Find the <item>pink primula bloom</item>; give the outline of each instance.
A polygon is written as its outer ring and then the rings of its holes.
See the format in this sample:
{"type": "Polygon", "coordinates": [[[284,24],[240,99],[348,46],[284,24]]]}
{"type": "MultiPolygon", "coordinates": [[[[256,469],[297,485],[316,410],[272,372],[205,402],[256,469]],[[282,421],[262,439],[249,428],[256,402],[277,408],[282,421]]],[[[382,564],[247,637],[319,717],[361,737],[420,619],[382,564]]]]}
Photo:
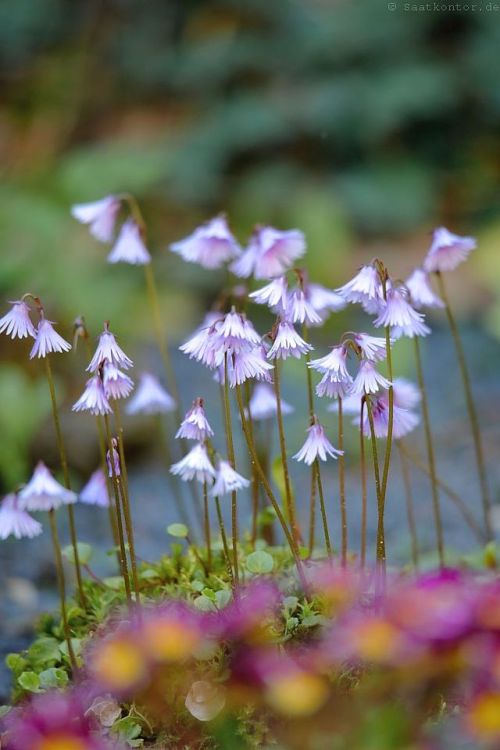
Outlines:
{"type": "Polygon", "coordinates": [[[219,216],[196,229],[193,233],[184,239],[170,245],[170,250],[180,255],[185,261],[198,264],[207,269],[218,269],[225,263],[239,257],[241,253],[241,248],[231,232],[225,216],[219,216]]]}
{"type": "Polygon", "coordinates": [[[355,303],[378,303],[383,297],[382,287],[377,269],[372,265],[364,265],[359,271],[351,280],[341,287],[335,290],[346,302],[355,303]]]}
{"type": "Polygon", "coordinates": [[[114,335],[108,330],[107,323],[105,329],[99,338],[99,342],[93,357],[87,368],[87,372],[94,372],[105,362],[109,362],[120,368],[129,369],[133,366],[133,362],[123,351],[118,344],[114,335]]]}
{"type": "Polygon", "coordinates": [[[248,297],[257,304],[265,304],[276,313],[281,315],[285,313],[287,305],[288,287],[287,279],[284,275],[274,279],[269,283],[260,289],[250,293],[248,297]]]}
{"type": "Polygon", "coordinates": [[[73,406],[71,411],[78,412],[87,411],[94,415],[101,415],[110,414],[112,410],[106,395],[100,375],[95,375],[87,381],[85,389],[83,393],[73,406]]]}
{"type": "Polygon", "coordinates": [[[295,260],[303,256],[306,250],[306,242],[302,232],[296,229],[284,231],[278,230],[272,227],[256,227],[250,241],[248,247],[241,257],[230,268],[237,276],[246,277],[253,275],[257,279],[271,279],[282,274],[288,270],[295,260]]]}
{"type": "MultiPolygon", "coordinates": [[[[374,362],[386,359],[387,354],[385,338],[372,336],[365,333],[356,333],[353,337],[354,342],[358,345],[365,359],[368,359],[374,362]]],[[[391,346],[393,342],[391,339],[391,346]]]]}
{"type": "Polygon", "coordinates": [[[286,305],[287,317],[291,322],[296,323],[306,324],[310,326],[322,325],[322,318],[308,300],[303,290],[298,287],[290,292],[286,305]]]}
{"type": "Polygon", "coordinates": [[[24,510],[19,507],[19,503],[15,494],[10,494],[5,497],[0,506],[0,539],[4,540],[11,536],[18,540],[22,538],[33,538],[41,534],[43,530],[42,525],[34,519],[24,510]]]}
{"type": "Polygon", "coordinates": [[[303,355],[313,350],[313,347],[302,338],[295,329],[292,323],[287,320],[281,320],[278,325],[273,344],[267,355],[268,359],[281,359],[286,360],[290,355],[298,359],[303,355]]]}
{"type": "Polygon", "coordinates": [[[143,414],[155,414],[166,413],[174,411],[176,407],[176,403],[172,396],[170,395],[155,376],[149,373],[142,373],[135,393],[130,400],[126,408],[127,413],[131,415],[142,413],[143,414]]]}
{"type": "Polygon", "coordinates": [[[398,288],[393,288],[388,290],[387,295],[387,299],[384,304],[381,312],[374,322],[374,327],[390,327],[393,338],[397,340],[402,336],[412,338],[416,336],[425,336],[429,334],[430,330],[424,322],[425,318],[423,314],[416,311],[407,300],[402,290],[398,288]]]}
{"type": "Polygon", "coordinates": [[[236,472],[227,461],[220,460],[219,463],[215,482],[210,492],[211,496],[218,497],[247,488],[250,484],[249,480],[248,480],[236,472]]]}
{"type": "Polygon", "coordinates": [[[432,244],[424,262],[424,270],[428,272],[444,272],[453,270],[461,263],[466,260],[471,251],[477,247],[477,243],[475,238],[470,236],[460,236],[452,233],[442,226],[434,230],[432,244]]]}
{"type": "Polygon", "coordinates": [[[175,436],[177,438],[189,439],[203,442],[208,438],[212,437],[214,433],[206,417],[204,407],[203,399],[199,398],[194,401],[191,408],[186,414],[175,436]]]}
{"type": "Polygon", "coordinates": [[[103,507],[109,507],[110,503],[106,478],[102,469],[97,469],[91,476],[87,483],[80,492],[79,499],[81,503],[103,507]]]}
{"type": "Polygon", "coordinates": [[[194,479],[201,483],[211,483],[216,474],[215,470],[210,461],[207,450],[203,444],[198,443],[179,461],[170,467],[170,472],[175,475],[180,477],[183,481],[190,481],[194,479]]]}
{"type": "Polygon", "coordinates": [[[19,493],[19,507],[28,511],[43,511],[56,510],[62,505],[75,503],[77,499],[77,494],[67,489],[57,482],[43,462],[39,461],[30,480],[19,493]]]}
{"type": "Polygon", "coordinates": [[[88,203],[74,205],[71,210],[72,216],[82,223],[89,225],[90,233],[98,240],[102,242],[111,242],[114,232],[115,223],[120,207],[120,200],[114,196],[108,196],[100,200],[88,203]]]}
{"type": "Polygon", "coordinates": [[[308,465],[312,465],[317,458],[325,462],[328,456],[337,459],[344,452],[335,448],[331,443],[326,436],[324,428],[315,417],[313,424],[307,429],[308,435],[303,446],[294,456],[297,461],[306,463],[308,465]]]}
{"type": "Polygon", "coordinates": [[[410,293],[412,303],[416,309],[420,309],[424,307],[435,308],[444,308],[444,303],[434,292],[430,284],[429,274],[421,268],[416,268],[406,281],[405,285],[410,293]]]}
{"type": "Polygon", "coordinates": [[[355,395],[370,394],[377,393],[382,388],[387,389],[391,385],[390,381],[378,372],[373,362],[369,360],[361,360],[358,372],[354,381],[350,392],[355,395]]]}
{"type": "Polygon", "coordinates": [[[134,220],[129,218],[123,223],[116,241],[112,249],[107,258],[107,261],[112,264],[121,262],[133,265],[148,265],[151,261],[151,257],[144,243],[139,225],[134,220]]]}
{"type": "Polygon", "coordinates": [[[21,339],[29,337],[36,338],[36,331],[30,317],[30,308],[23,300],[11,301],[12,307],[0,320],[0,333],[5,333],[13,339],[17,338],[21,339]]]}
{"type": "Polygon", "coordinates": [[[70,344],[57,333],[53,327],[53,322],[42,318],[39,323],[37,328],[35,341],[30,353],[30,359],[36,358],[45,358],[49,353],[56,352],[67,352],[72,348],[70,344]]]}
{"type": "Polygon", "coordinates": [[[134,383],[132,379],[120,370],[113,364],[105,361],[103,371],[103,383],[105,394],[108,399],[115,399],[128,398],[134,387],[134,383]]]}
{"type": "MultiPolygon", "coordinates": [[[[275,417],[277,413],[277,400],[275,391],[268,383],[257,383],[254,389],[249,404],[250,417],[254,420],[263,420],[275,417]]],[[[292,413],[295,409],[281,398],[281,411],[282,415],[286,415],[292,413]]]]}

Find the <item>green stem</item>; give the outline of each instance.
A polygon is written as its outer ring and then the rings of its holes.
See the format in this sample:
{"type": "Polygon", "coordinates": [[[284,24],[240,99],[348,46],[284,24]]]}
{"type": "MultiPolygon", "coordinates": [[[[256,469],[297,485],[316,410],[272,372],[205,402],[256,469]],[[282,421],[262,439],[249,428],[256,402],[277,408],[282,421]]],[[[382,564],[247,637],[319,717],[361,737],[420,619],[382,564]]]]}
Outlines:
{"type": "MultiPolygon", "coordinates": [[[[228,456],[229,462],[232,468],[235,469],[235,458],[229,394],[228,365],[228,352],[224,353],[224,410],[225,426],[228,456]]],[[[238,524],[237,501],[237,492],[231,492],[231,514],[232,536],[233,560],[235,584],[239,584],[238,544],[238,524]]]]}
{"type": "MultiPolygon", "coordinates": [[[[254,466],[250,462],[251,482],[251,514],[252,520],[251,543],[254,548],[257,536],[257,524],[259,505],[259,483],[254,466]]],[[[250,408],[251,393],[250,392],[250,381],[246,380],[245,383],[245,393],[249,428],[252,439],[254,442],[254,423],[250,408]]]]}
{"type": "Polygon", "coordinates": [[[360,560],[361,568],[364,568],[366,563],[366,538],[367,516],[367,492],[366,469],[365,446],[365,441],[363,425],[364,425],[364,415],[365,399],[363,398],[361,403],[360,422],[360,463],[361,479],[362,499],[361,522],[361,549],[360,560]]]}
{"type": "Polygon", "coordinates": [[[280,372],[280,365],[279,360],[275,360],[274,383],[277,405],[277,419],[280,448],[284,479],[285,493],[286,510],[294,538],[298,543],[300,539],[300,535],[296,519],[295,505],[291,489],[284,428],[281,403],[280,372]]]}
{"type": "Polygon", "coordinates": [[[385,327],[386,348],[386,352],[388,372],[388,376],[391,384],[388,390],[389,408],[387,437],[381,488],[381,502],[382,512],[385,512],[385,504],[392,448],[394,413],[394,392],[392,384],[393,378],[392,353],[391,350],[390,327],[385,327]]]}
{"type": "Polygon", "coordinates": [[[175,476],[170,473],[169,469],[173,462],[168,436],[166,433],[164,422],[161,413],[157,418],[159,436],[160,438],[160,446],[162,450],[167,472],[167,478],[174,500],[177,512],[182,522],[189,528],[191,524],[184,502],[179,482],[175,476]]]}
{"type": "Polygon", "coordinates": [[[211,536],[210,525],[210,518],[208,500],[208,492],[206,480],[203,484],[203,494],[204,516],[204,527],[205,539],[207,555],[207,561],[208,569],[210,570],[212,566],[211,536]]]}
{"type": "Polygon", "coordinates": [[[331,560],[333,553],[331,545],[325,504],[319,460],[315,459],[316,470],[316,474],[320,507],[326,548],[328,557],[331,560]]]}
{"type": "Polygon", "coordinates": [[[108,514],[114,545],[117,549],[119,545],[119,539],[116,512],[116,508],[113,502],[113,488],[111,479],[110,479],[106,461],[106,446],[103,428],[101,420],[103,418],[97,415],[96,421],[101,462],[101,467],[105,477],[109,500],[108,514]]]}
{"type": "Polygon", "coordinates": [[[418,337],[414,337],[415,356],[418,382],[421,396],[421,403],[425,438],[430,475],[434,518],[435,524],[439,562],[442,569],[445,563],[444,556],[444,543],[440,503],[437,481],[437,477],[435,457],[431,427],[430,419],[430,415],[423,371],[419,341],[418,337]]]}
{"type": "MultiPolygon", "coordinates": [[[[48,355],[44,359],[51,400],[52,412],[61,466],[66,489],[71,490],[70,480],[65,447],[62,434],[57,404],[54,381],[50,361],[48,355]]],[[[67,509],[71,541],[74,557],[78,591],[81,606],[86,608],[87,604],[83,586],[83,582],[80,563],[74,512],[72,505],[66,505],[67,509]]]]}
{"type": "MultiPolygon", "coordinates": [[[[347,516],[347,512],[345,490],[345,456],[343,454],[339,456],[339,487],[340,501],[341,523],[341,563],[344,568],[347,563],[348,537],[347,516]]],[[[339,395],[338,402],[338,449],[343,451],[344,445],[343,414],[343,406],[342,399],[339,395]]]]}
{"type": "Polygon", "coordinates": [[[398,447],[401,468],[405,492],[408,526],[410,534],[411,544],[411,554],[413,567],[417,572],[419,567],[419,553],[417,532],[417,528],[415,520],[413,497],[409,470],[405,454],[402,448],[402,441],[397,439],[396,443],[398,447]]]}
{"type": "Polygon", "coordinates": [[[226,565],[233,592],[236,590],[236,586],[234,576],[231,560],[231,557],[227,539],[227,535],[225,530],[225,526],[221,509],[219,498],[215,497],[215,502],[221,537],[226,565]]]}
{"type": "Polygon", "coordinates": [[[381,495],[381,487],[378,453],[374,424],[372,406],[370,397],[366,395],[365,400],[369,422],[371,439],[371,445],[377,501],[377,512],[378,516],[377,527],[376,561],[379,566],[385,567],[386,554],[385,549],[385,539],[384,516],[381,495]]]}
{"type": "Polygon", "coordinates": [[[317,483],[315,466],[314,462],[311,467],[311,479],[310,496],[309,519],[309,557],[312,557],[314,551],[315,541],[316,510],[316,489],[317,483]]]}
{"type": "Polygon", "coordinates": [[[295,540],[288,527],[280,506],[272,490],[269,482],[261,465],[247,425],[243,402],[241,394],[240,386],[236,386],[236,393],[242,428],[252,462],[255,467],[260,480],[268,499],[272,506],[281,525],[296,566],[298,575],[305,591],[309,588],[304,573],[302,563],[300,559],[298,547],[295,540]]]}
{"type": "Polygon", "coordinates": [[[56,520],[55,510],[52,509],[48,511],[54,550],[56,569],[62,621],[64,634],[68,649],[68,653],[73,673],[76,674],[77,670],[77,663],[73,648],[67,614],[65,588],[65,578],[56,520]]]}
{"type": "Polygon", "coordinates": [[[487,539],[492,540],[494,536],[491,524],[491,500],[487,481],[482,441],[476,409],[472,391],[472,387],[464,350],[459,331],[449,301],[443,277],[440,272],[436,272],[441,297],[445,304],[446,313],[454,341],[457,357],[462,379],[465,396],[467,410],[473,438],[477,468],[482,500],[484,521],[487,539]]]}

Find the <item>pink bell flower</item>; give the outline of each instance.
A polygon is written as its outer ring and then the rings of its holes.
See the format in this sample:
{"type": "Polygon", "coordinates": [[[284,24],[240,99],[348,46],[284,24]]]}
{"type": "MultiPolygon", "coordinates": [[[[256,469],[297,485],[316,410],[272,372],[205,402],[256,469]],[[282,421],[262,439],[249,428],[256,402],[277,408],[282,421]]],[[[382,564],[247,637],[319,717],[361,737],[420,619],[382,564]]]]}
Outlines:
{"type": "Polygon", "coordinates": [[[121,262],[133,265],[148,265],[151,261],[151,256],[144,243],[139,225],[134,220],[129,218],[123,223],[116,241],[112,249],[107,258],[108,263],[114,264],[121,262]]]}
{"type": "Polygon", "coordinates": [[[57,353],[69,351],[72,347],[66,340],[57,333],[53,327],[53,323],[43,317],[39,322],[36,332],[36,336],[35,341],[30,353],[30,359],[36,358],[44,358],[50,353],[57,352],[57,353]]]}
{"type": "Polygon", "coordinates": [[[170,245],[170,250],[179,255],[187,262],[196,263],[207,269],[215,269],[219,268],[229,261],[233,260],[241,255],[241,248],[229,228],[227,220],[224,216],[218,216],[199,227],[190,235],[184,239],[170,245]]]}
{"type": "Polygon", "coordinates": [[[19,506],[22,510],[33,511],[45,511],[56,510],[61,506],[67,504],[74,504],[77,500],[77,494],[67,489],[57,482],[43,462],[40,461],[37,465],[30,480],[22,489],[18,495],[18,502],[19,506]]]}
{"type": "Polygon", "coordinates": [[[41,534],[43,530],[42,525],[34,519],[24,510],[19,507],[19,503],[16,495],[13,492],[5,497],[0,506],[0,539],[4,540],[11,536],[18,540],[22,538],[33,538],[41,534]]]}
{"type": "Polygon", "coordinates": [[[0,320],[0,333],[5,333],[13,339],[21,339],[29,337],[36,338],[36,331],[30,317],[30,307],[22,300],[18,300],[10,303],[12,307],[0,320]]]}
{"type": "Polygon", "coordinates": [[[316,459],[326,461],[328,456],[336,459],[344,453],[334,447],[326,436],[324,428],[315,417],[313,423],[307,430],[308,435],[305,442],[302,447],[293,457],[299,462],[303,462],[308,465],[312,465],[316,459]]]}
{"type": "Polygon", "coordinates": [[[424,270],[428,272],[444,272],[453,270],[461,263],[466,260],[472,250],[477,247],[477,242],[475,238],[470,236],[461,236],[454,234],[444,227],[440,227],[434,230],[432,243],[424,262],[424,270]]]}
{"type": "Polygon", "coordinates": [[[120,208],[120,200],[116,197],[111,195],[97,201],[80,204],[75,204],[71,209],[72,216],[83,224],[89,225],[90,234],[102,242],[111,242],[113,237],[115,224],[120,208]]]}

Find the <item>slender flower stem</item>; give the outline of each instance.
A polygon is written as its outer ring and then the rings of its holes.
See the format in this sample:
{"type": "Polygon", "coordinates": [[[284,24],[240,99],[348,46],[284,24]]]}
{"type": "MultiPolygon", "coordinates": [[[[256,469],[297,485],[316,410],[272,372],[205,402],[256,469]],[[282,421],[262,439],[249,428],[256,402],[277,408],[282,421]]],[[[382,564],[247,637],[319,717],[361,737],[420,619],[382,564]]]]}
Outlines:
{"type": "MultiPolygon", "coordinates": [[[[474,534],[479,544],[484,544],[486,540],[484,531],[479,525],[469,509],[463,500],[451,487],[438,477],[436,479],[437,484],[445,496],[449,497],[461,514],[470,529],[474,534]]],[[[421,460],[407,449],[405,444],[401,440],[400,449],[411,462],[423,473],[430,478],[430,473],[428,465],[421,460]]]]}
{"type": "Polygon", "coordinates": [[[288,518],[294,538],[298,543],[300,539],[300,533],[297,524],[296,518],[295,505],[291,489],[284,428],[281,404],[281,392],[280,383],[279,360],[275,360],[274,380],[275,392],[276,396],[277,420],[284,481],[286,510],[288,518]]]}
{"type": "MultiPolygon", "coordinates": [[[[444,558],[444,543],[439,493],[437,482],[436,466],[427,394],[425,386],[420,347],[418,337],[414,337],[415,356],[418,382],[421,396],[421,401],[424,430],[427,452],[431,483],[432,500],[437,542],[437,547],[440,565],[442,569],[445,563],[444,558]]],[[[402,467],[404,462],[404,458],[402,455],[402,467]]]]}
{"type": "Polygon", "coordinates": [[[316,511],[316,489],[317,483],[315,465],[314,462],[311,467],[311,481],[310,496],[309,519],[309,557],[312,557],[314,551],[315,541],[316,511]]]}
{"type": "Polygon", "coordinates": [[[114,492],[118,531],[119,539],[120,561],[121,572],[124,582],[127,601],[130,607],[132,601],[131,596],[131,592],[124,533],[122,518],[120,490],[118,483],[118,479],[115,468],[115,463],[113,453],[113,446],[109,421],[108,415],[104,415],[104,419],[109,455],[109,462],[111,469],[113,488],[114,492]]]}
{"type": "MultiPolygon", "coordinates": [[[[232,429],[229,393],[228,366],[228,353],[225,351],[224,358],[224,412],[228,457],[231,467],[235,470],[235,460],[234,445],[232,429]]],[[[238,529],[237,496],[237,492],[231,492],[231,499],[232,538],[234,575],[236,585],[239,584],[238,545],[238,529]]]]}
{"type": "MultiPolygon", "coordinates": [[[[347,562],[348,540],[347,513],[345,490],[345,457],[343,453],[339,457],[339,487],[340,501],[341,523],[341,563],[344,568],[347,562]]],[[[338,444],[339,450],[343,451],[344,445],[343,410],[343,405],[342,398],[338,397],[338,444]]]]}
{"type": "Polygon", "coordinates": [[[104,474],[110,503],[108,507],[108,515],[114,544],[117,549],[119,545],[119,541],[118,528],[116,514],[116,508],[113,501],[113,486],[107,469],[106,456],[106,446],[101,416],[97,416],[96,421],[101,462],[101,467],[104,474]]]}
{"type": "Polygon", "coordinates": [[[307,591],[308,587],[299,553],[297,544],[289,529],[285,518],[278,502],[272,490],[266,475],[261,465],[253,442],[247,424],[241,392],[240,386],[236,386],[236,393],[242,428],[250,455],[268,499],[272,506],[281,525],[296,565],[298,575],[305,591],[307,591]]]}
{"type": "MultiPolygon", "coordinates": [[[[65,488],[70,491],[71,487],[66,452],[62,434],[56,397],[54,381],[50,361],[48,355],[44,359],[51,400],[52,412],[58,448],[63,475],[65,488]]],[[[80,563],[75,521],[73,506],[68,504],[67,509],[69,524],[71,542],[73,551],[80,604],[85,608],[87,603],[83,587],[83,582],[80,563]]]]}
{"type": "MultiPolygon", "coordinates": [[[[170,473],[169,469],[173,462],[168,435],[167,435],[162,414],[157,415],[158,427],[158,431],[160,439],[160,447],[163,453],[167,473],[167,477],[170,489],[173,496],[176,509],[182,522],[189,527],[191,526],[190,518],[183,500],[180,484],[176,477],[170,473]]],[[[193,494],[197,497],[196,493],[193,494]]]]}
{"type": "MultiPolygon", "coordinates": [[[[255,545],[257,534],[257,524],[259,505],[259,484],[255,469],[255,468],[250,461],[251,483],[251,510],[252,524],[251,541],[253,548],[255,545]]],[[[251,412],[250,405],[251,394],[250,391],[250,383],[248,379],[245,383],[245,394],[249,429],[254,442],[254,423],[251,412]]]]}
{"type": "Polygon", "coordinates": [[[221,537],[226,565],[233,592],[236,590],[236,586],[234,576],[231,559],[231,556],[227,539],[227,535],[225,530],[225,526],[220,504],[219,497],[214,497],[221,536],[221,537]]]}
{"type": "Polygon", "coordinates": [[[440,272],[436,273],[441,297],[444,303],[450,329],[453,337],[465,395],[466,405],[473,438],[477,468],[482,500],[484,523],[488,540],[492,540],[494,536],[491,524],[491,499],[487,480],[484,456],[478,418],[472,391],[471,381],[461,337],[449,301],[444,280],[440,272]]]}
{"type": "Polygon", "coordinates": [[[381,487],[381,503],[382,513],[385,513],[385,504],[392,449],[393,435],[394,411],[394,390],[392,385],[393,377],[392,355],[391,351],[390,328],[386,326],[385,330],[386,346],[386,353],[388,372],[388,376],[391,384],[388,390],[388,399],[389,403],[388,412],[388,425],[385,455],[381,487]]]}
{"type": "Polygon", "coordinates": [[[367,516],[367,492],[366,469],[365,446],[365,440],[363,427],[364,419],[364,415],[365,399],[363,398],[361,403],[360,422],[360,462],[361,482],[362,498],[361,521],[361,547],[360,560],[361,568],[364,568],[366,563],[366,538],[367,516]]]}
{"type": "Polygon", "coordinates": [[[330,540],[326,510],[320,468],[319,459],[316,459],[315,462],[316,470],[315,470],[317,481],[320,509],[321,514],[326,547],[328,558],[331,560],[333,552],[330,540]]]}
{"type": "Polygon", "coordinates": [[[119,405],[115,399],[113,405],[116,426],[118,434],[118,446],[120,461],[121,475],[117,478],[117,482],[120,492],[124,514],[126,532],[128,541],[133,583],[136,603],[140,604],[139,582],[135,549],[135,543],[132,520],[128,487],[128,477],[124,447],[124,435],[119,405]]]}
{"type": "Polygon", "coordinates": [[[413,494],[411,485],[410,474],[405,453],[402,449],[402,441],[397,439],[396,443],[398,448],[402,475],[405,491],[408,526],[410,534],[411,544],[411,554],[413,567],[417,572],[419,567],[419,554],[417,530],[415,519],[413,499],[413,494]]]}
{"type": "Polygon", "coordinates": [[[212,566],[211,534],[210,525],[210,518],[208,500],[208,492],[207,483],[206,480],[203,484],[203,494],[204,516],[204,530],[206,547],[207,557],[207,561],[208,569],[210,570],[212,566]]]}
{"type": "Polygon", "coordinates": [[[366,396],[365,399],[370,428],[371,444],[374,472],[377,501],[377,511],[378,515],[377,530],[376,558],[379,565],[385,568],[385,562],[386,558],[385,545],[384,513],[381,498],[381,487],[378,453],[371,401],[369,396],[366,396]]]}
{"type": "Polygon", "coordinates": [[[65,578],[57,526],[55,510],[52,509],[48,512],[50,524],[54,551],[60,604],[63,629],[68,649],[68,654],[74,675],[77,670],[77,663],[72,643],[70,630],[67,616],[65,586],[65,578]]]}

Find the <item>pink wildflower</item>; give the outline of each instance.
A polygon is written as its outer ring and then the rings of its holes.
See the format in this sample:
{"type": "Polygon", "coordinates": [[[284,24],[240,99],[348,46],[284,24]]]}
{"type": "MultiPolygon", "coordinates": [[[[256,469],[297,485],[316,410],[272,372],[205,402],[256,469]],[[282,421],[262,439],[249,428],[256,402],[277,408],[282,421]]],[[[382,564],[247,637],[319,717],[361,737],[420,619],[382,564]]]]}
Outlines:
{"type": "Polygon", "coordinates": [[[185,261],[198,264],[207,269],[218,269],[225,263],[239,257],[241,253],[241,248],[231,232],[225,216],[218,216],[195,230],[192,234],[180,241],[170,244],[170,250],[180,255],[185,261]]]}
{"type": "Polygon", "coordinates": [[[115,244],[107,257],[107,261],[112,264],[122,262],[134,265],[148,265],[151,261],[151,257],[144,243],[140,227],[134,220],[129,218],[124,223],[121,228],[115,244]]]}
{"type": "Polygon", "coordinates": [[[337,460],[339,455],[343,455],[344,452],[337,449],[333,446],[326,436],[324,428],[315,417],[314,422],[307,430],[308,435],[303,446],[294,457],[297,461],[306,463],[308,465],[312,465],[316,459],[326,461],[328,455],[337,460]]]}
{"type": "Polygon", "coordinates": [[[30,307],[22,300],[18,300],[10,303],[12,307],[0,320],[0,333],[5,333],[13,339],[17,338],[21,339],[29,337],[36,338],[36,331],[30,317],[30,307]]]}
{"type": "Polygon", "coordinates": [[[466,260],[471,251],[477,247],[477,243],[474,237],[468,236],[460,236],[452,233],[442,226],[434,230],[432,244],[424,262],[424,270],[428,272],[444,272],[453,270],[461,263],[466,260]]]}
{"type": "Polygon", "coordinates": [[[74,205],[71,210],[72,216],[82,223],[89,225],[90,233],[98,240],[102,242],[110,242],[113,237],[115,223],[120,207],[120,200],[114,196],[108,196],[100,200],[93,202],[74,205]]]}
{"type": "Polygon", "coordinates": [[[15,539],[28,538],[33,538],[41,534],[43,529],[41,524],[30,516],[27,512],[19,507],[17,496],[14,494],[10,494],[5,497],[0,506],[0,539],[4,540],[12,535],[15,539]]]}

